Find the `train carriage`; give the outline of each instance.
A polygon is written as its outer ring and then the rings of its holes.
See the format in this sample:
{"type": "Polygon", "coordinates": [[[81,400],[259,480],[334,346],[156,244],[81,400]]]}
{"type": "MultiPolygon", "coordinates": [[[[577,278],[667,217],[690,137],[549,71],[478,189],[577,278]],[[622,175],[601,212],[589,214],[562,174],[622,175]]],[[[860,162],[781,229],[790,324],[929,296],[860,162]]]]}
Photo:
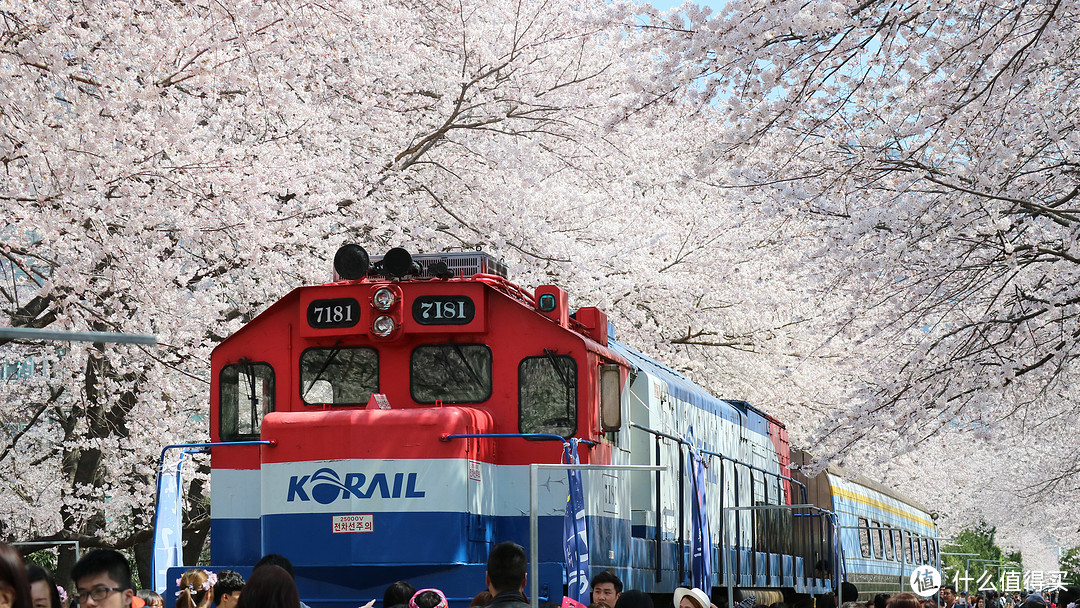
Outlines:
{"type": "Polygon", "coordinates": [[[302,598],[313,607],[346,607],[377,596],[395,579],[444,590],[453,605],[463,605],[484,587],[485,560],[491,545],[506,540],[529,544],[530,492],[537,492],[539,536],[536,567],[538,597],[557,601],[566,591],[562,536],[568,481],[565,471],[543,470],[537,488],[530,487],[529,464],[561,462],[573,438],[583,465],[659,465],[659,472],[595,468],[582,471],[591,574],[613,567],[628,586],[664,597],[690,577],[691,504],[696,495],[687,458],[693,453],[707,465],[702,477],[709,526],[710,590],[720,605],[725,588],[791,600],[836,588],[841,573],[822,571],[816,564],[841,561],[833,504],[806,507],[814,494],[788,470],[791,456],[784,424],[744,402],[718,399],[677,372],[613,339],[605,313],[589,306],[570,311],[568,293],[551,284],[529,292],[506,279],[503,265],[480,251],[414,257],[399,248],[371,261],[358,246],[345,246],[335,259],[335,282],[297,288],[221,343],[212,354],[211,430],[211,557],[213,567],[248,571],[263,553],[280,553],[293,561],[302,598]]]}
{"type": "MultiPolygon", "coordinates": [[[[869,600],[879,593],[894,594],[909,590],[909,579],[912,571],[917,565],[929,564],[941,570],[935,514],[912,499],[882,485],[833,465],[829,466],[815,477],[807,478],[795,473],[815,494],[817,503],[826,505],[836,514],[842,560],[841,565],[843,578],[857,586],[860,599],[869,600]]],[[[797,450],[793,452],[793,461],[802,464],[811,459],[807,453],[797,450]]]]}

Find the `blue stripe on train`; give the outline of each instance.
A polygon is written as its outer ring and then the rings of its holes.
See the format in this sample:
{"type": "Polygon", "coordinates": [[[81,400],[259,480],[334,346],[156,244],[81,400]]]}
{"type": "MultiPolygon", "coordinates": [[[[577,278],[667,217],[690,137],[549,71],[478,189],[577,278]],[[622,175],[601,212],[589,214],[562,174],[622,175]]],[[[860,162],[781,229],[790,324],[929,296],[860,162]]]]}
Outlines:
{"type": "Polygon", "coordinates": [[[211,560],[213,564],[245,565],[253,566],[262,555],[260,533],[260,523],[258,519],[234,519],[216,518],[211,520],[211,560]]]}

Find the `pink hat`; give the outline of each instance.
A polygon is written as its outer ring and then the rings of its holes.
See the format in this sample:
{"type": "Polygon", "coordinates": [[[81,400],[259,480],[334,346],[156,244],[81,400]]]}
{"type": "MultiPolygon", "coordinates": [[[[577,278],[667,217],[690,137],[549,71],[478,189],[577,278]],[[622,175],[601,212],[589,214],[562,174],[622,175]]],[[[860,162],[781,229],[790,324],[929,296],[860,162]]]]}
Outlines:
{"type": "Polygon", "coordinates": [[[409,601],[410,608],[419,608],[416,602],[416,598],[422,594],[428,592],[434,592],[438,596],[440,601],[434,608],[448,608],[448,603],[444,593],[440,589],[428,588],[416,591],[409,601]]]}

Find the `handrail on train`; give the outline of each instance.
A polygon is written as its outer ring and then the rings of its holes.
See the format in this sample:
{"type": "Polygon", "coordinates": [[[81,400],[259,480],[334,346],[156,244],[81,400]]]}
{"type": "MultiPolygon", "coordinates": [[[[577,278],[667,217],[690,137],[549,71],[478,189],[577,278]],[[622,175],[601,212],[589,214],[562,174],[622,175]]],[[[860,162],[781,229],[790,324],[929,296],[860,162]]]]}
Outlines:
{"type": "MultiPolygon", "coordinates": [[[[743,466],[751,470],[758,471],[766,475],[770,475],[788,481],[801,487],[803,495],[803,501],[808,503],[808,492],[805,484],[789,476],[769,471],[756,466],[720,453],[704,449],[696,448],[699,452],[718,457],[743,466]]],[[[670,434],[659,431],[631,422],[629,426],[663,438],[671,440],[686,445],[691,445],[688,441],[670,434]]]]}
{"type": "MultiPolygon", "coordinates": [[[[753,492],[754,470],[766,476],[772,476],[779,480],[784,480],[801,487],[803,503],[809,503],[808,490],[803,482],[777,472],[769,471],[727,455],[709,450],[699,449],[700,452],[729,461],[733,464],[733,473],[735,477],[736,501],[738,505],[738,466],[746,467],[750,472],[751,493],[753,492]]],[[[659,462],[659,437],[675,442],[680,445],[680,457],[679,496],[683,495],[683,477],[681,451],[681,445],[693,446],[683,438],[631,422],[629,426],[653,435],[658,438],[657,449],[657,462],[659,462]]],[[[657,525],[655,544],[656,550],[655,560],[658,580],[660,576],[660,526],[657,525]]],[[[685,516],[683,502],[680,497],[680,522],[679,543],[686,544],[683,532],[685,525],[685,516]]],[[[680,579],[683,575],[685,568],[683,553],[678,554],[680,579]]],[[[813,548],[816,544],[812,527],[808,529],[809,539],[808,548],[813,548]]],[[[735,539],[741,538],[741,519],[736,519],[735,539]]],[[[726,544],[726,531],[723,527],[727,519],[721,519],[722,544],[726,544]]],[[[751,554],[751,567],[756,570],[757,552],[751,554]]],[[[741,556],[737,556],[736,568],[741,571],[741,556]]],[[[721,485],[723,485],[723,467],[721,467],[721,485]]],[[[721,490],[721,508],[723,508],[723,491],[721,490]]],[[[661,511],[657,495],[657,512],[661,511]]],[[[765,486],[766,500],[769,488],[765,486]]]]}
{"type": "MultiPolygon", "coordinates": [[[[564,443],[568,443],[569,439],[560,435],[543,433],[479,433],[457,434],[444,434],[440,435],[439,440],[445,442],[453,439],[474,438],[523,438],[528,440],[551,441],[559,441],[564,443]]],[[[584,439],[578,439],[579,443],[591,446],[596,445],[597,442],[584,439]]]]}
{"type": "MultiPolygon", "coordinates": [[[[772,505],[738,506],[724,507],[724,511],[735,511],[746,510],[750,511],[765,510],[783,510],[806,509],[812,512],[817,510],[817,514],[794,514],[803,517],[811,516],[815,517],[826,516],[832,524],[833,546],[832,557],[835,563],[841,563],[842,559],[839,535],[838,517],[836,513],[813,504],[793,504],[791,505],[772,505]]],[[[725,574],[724,583],[728,590],[729,606],[734,606],[733,594],[735,585],[733,581],[728,581],[725,574]]],[[[840,585],[840,571],[836,570],[832,576],[833,590],[838,592],[840,585]]],[[[726,550],[721,556],[722,562],[726,562],[726,550]]],[[[813,588],[809,596],[814,597],[813,588]]]]}
{"type": "MultiPolygon", "coordinates": [[[[169,450],[197,448],[204,450],[211,448],[262,445],[276,445],[275,441],[257,440],[251,441],[213,442],[173,444],[165,446],[162,450],[159,459],[155,491],[154,514],[154,525],[157,525],[159,512],[161,508],[160,498],[162,475],[164,468],[165,455],[169,450]]],[[[156,560],[156,551],[152,554],[151,573],[157,573],[156,560]]],[[[183,534],[181,529],[177,534],[183,534]]]]}
{"type": "Polygon", "coordinates": [[[530,500],[529,527],[530,533],[528,565],[530,570],[527,580],[530,586],[530,592],[528,598],[532,608],[538,608],[539,602],[539,577],[538,573],[539,547],[539,524],[538,520],[539,502],[538,490],[539,484],[539,470],[618,470],[641,471],[659,471],[667,468],[659,465],[625,465],[603,464],[546,464],[534,463],[529,465],[530,471],[530,500]]]}

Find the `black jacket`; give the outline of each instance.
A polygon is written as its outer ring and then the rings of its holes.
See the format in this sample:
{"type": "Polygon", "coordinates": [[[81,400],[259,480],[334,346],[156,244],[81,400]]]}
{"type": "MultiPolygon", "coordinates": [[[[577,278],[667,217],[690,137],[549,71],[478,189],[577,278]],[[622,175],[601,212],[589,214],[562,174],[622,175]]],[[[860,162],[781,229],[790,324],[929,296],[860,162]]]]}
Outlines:
{"type": "Polygon", "coordinates": [[[492,601],[488,604],[487,608],[530,608],[531,604],[527,600],[525,596],[521,591],[515,590],[507,590],[499,593],[493,597],[492,601]]]}

